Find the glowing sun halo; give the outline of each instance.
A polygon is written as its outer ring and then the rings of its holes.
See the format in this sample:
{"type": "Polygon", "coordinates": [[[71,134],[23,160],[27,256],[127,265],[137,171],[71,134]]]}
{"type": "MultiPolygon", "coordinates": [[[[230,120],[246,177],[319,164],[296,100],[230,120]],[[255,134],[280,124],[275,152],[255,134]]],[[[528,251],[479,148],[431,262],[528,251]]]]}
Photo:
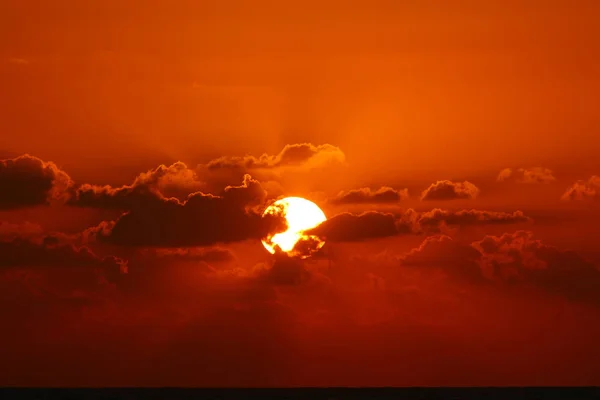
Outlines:
{"type": "MultiPolygon", "coordinates": [[[[265,210],[263,215],[272,214],[281,214],[287,220],[288,229],[284,232],[277,233],[263,238],[262,242],[264,246],[270,253],[275,254],[276,245],[283,251],[291,255],[299,255],[293,254],[297,243],[302,240],[309,240],[313,242],[312,251],[318,250],[324,245],[324,241],[315,236],[309,235],[305,235],[304,232],[317,226],[326,220],[326,216],[323,212],[315,203],[300,197],[288,197],[276,201],[265,210]]],[[[310,254],[301,254],[305,257],[310,254]]]]}

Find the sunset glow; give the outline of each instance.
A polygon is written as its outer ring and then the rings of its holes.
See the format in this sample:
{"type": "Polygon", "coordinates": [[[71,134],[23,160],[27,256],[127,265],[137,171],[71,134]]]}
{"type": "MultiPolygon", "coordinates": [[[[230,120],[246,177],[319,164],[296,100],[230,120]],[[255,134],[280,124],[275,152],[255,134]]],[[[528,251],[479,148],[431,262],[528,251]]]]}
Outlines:
{"type": "Polygon", "coordinates": [[[0,390],[26,387],[160,388],[158,396],[176,400],[161,388],[324,388],[331,399],[330,388],[410,387],[408,397],[431,398],[420,390],[429,387],[478,388],[472,395],[453,393],[452,398],[500,398],[479,389],[513,386],[600,386],[600,4],[600,0],[379,1],[165,0],[0,0],[0,324],[0,390]]]}

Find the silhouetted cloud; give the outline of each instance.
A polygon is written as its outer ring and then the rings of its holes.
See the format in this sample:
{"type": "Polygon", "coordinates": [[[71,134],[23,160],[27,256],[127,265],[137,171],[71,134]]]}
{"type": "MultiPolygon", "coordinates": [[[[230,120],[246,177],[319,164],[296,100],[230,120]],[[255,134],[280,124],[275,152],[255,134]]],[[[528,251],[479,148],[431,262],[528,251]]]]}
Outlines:
{"type": "Polygon", "coordinates": [[[0,209],[14,209],[48,204],[53,200],[60,200],[64,199],[66,191],[72,184],[70,177],[53,163],[44,161],[38,158],[28,155],[25,155],[0,161],[0,209]]]}
{"type": "Polygon", "coordinates": [[[483,280],[482,274],[478,264],[479,259],[481,255],[477,250],[470,246],[466,246],[457,242],[450,237],[443,235],[427,237],[420,246],[412,250],[400,258],[400,265],[414,267],[435,267],[442,268],[453,275],[459,276],[474,281],[483,280]]]}
{"type": "Polygon", "coordinates": [[[311,275],[309,271],[305,267],[305,262],[298,258],[288,256],[286,253],[278,251],[275,255],[273,259],[270,263],[260,263],[253,268],[252,274],[254,278],[267,283],[277,285],[295,285],[303,283],[310,279],[311,275]]]}
{"type": "Polygon", "coordinates": [[[335,146],[327,144],[319,145],[315,145],[307,143],[286,145],[280,153],[274,156],[266,154],[256,157],[250,155],[242,157],[223,157],[210,161],[207,165],[208,170],[229,169],[240,169],[246,171],[250,171],[254,169],[267,169],[287,167],[318,167],[333,163],[341,163],[345,161],[345,156],[341,149],[335,146]]]}
{"type": "Polygon", "coordinates": [[[597,290],[600,280],[600,270],[573,251],[560,249],[546,244],[535,238],[532,232],[520,230],[513,233],[505,233],[499,236],[488,235],[481,240],[468,244],[457,241],[445,235],[427,237],[421,245],[397,259],[402,266],[436,268],[441,269],[450,274],[475,281],[484,281],[515,284],[519,283],[532,284],[558,294],[577,300],[600,302],[600,295],[597,290]]]}
{"type": "Polygon", "coordinates": [[[576,182],[570,187],[567,190],[562,196],[562,200],[574,200],[593,199],[597,199],[600,195],[600,176],[593,175],[587,182],[581,180],[576,182]]]}
{"type": "Polygon", "coordinates": [[[285,219],[276,216],[263,218],[254,208],[263,204],[266,198],[266,193],[259,182],[246,175],[241,186],[232,186],[226,187],[222,196],[218,196],[198,192],[191,195],[183,202],[173,198],[169,199],[157,197],[151,202],[137,204],[112,224],[108,223],[103,224],[87,234],[96,234],[99,240],[114,244],[128,246],[169,247],[203,246],[264,237],[267,233],[285,230],[285,219]]]}
{"type": "Polygon", "coordinates": [[[500,182],[505,182],[510,181],[518,183],[540,183],[545,184],[553,182],[556,180],[551,170],[547,168],[537,167],[531,168],[520,168],[516,169],[506,168],[501,171],[496,179],[500,182]]]}
{"type": "Polygon", "coordinates": [[[515,211],[511,213],[503,212],[476,210],[475,209],[467,210],[452,211],[439,209],[435,209],[420,214],[418,220],[419,225],[424,229],[431,227],[438,227],[443,223],[449,225],[467,226],[472,225],[485,225],[508,224],[531,222],[531,218],[524,215],[522,211],[515,211]]]}
{"type": "Polygon", "coordinates": [[[183,202],[190,194],[201,191],[221,195],[223,187],[233,182],[239,182],[247,172],[265,172],[266,187],[277,194],[281,192],[281,186],[269,173],[282,168],[301,168],[310,169],[343,162],[345,158],[344,153],[338,148],[328,144],[316,146],[306,143],[288,145],[278,154],[274,156],[264,154],[257,158],[252,156],[238,157],[222,157],[191,169],[184,163],[178,162],[169,166],[161,165],[140,175],[129,185],[117,187],[82,184],[73,191],[69,204],[74,206],[109,209],[129,210],[133,208],[162,201],[166,198],[175,198],[183,202]]]}
{"type": "Polygon", "coordinates": [[[375,204],[396,203],[409,197],[407,189],[396,190],[390,187],[382,187],[374,192],[369,188],[363,188],[340,192],[336,197],[329,199],[329,203],[342,205],[345,204],[375,204]]]}
{"type": "Polygon", "coordinates": [[[78,248],[71,245],[59,244],[55,238],[47,237],[39,243],[28,239],[16,238],[10,241],[0,242],[0,268],[7,268],[22,267],[48,269],[80,268],[93,268],[109,281],[116,281],[121,273],[126,272],[126,262],[116,257],[98,257],[87,247],[78,248]]]}
{"type": "Polygon", "coordinates": [[[74,192],[74,196],[68,200],[68,204],[73,206],[103,209],[129,210],[144,207],[153,207],[164,202],[180,203],[177,198],[166,198],[159,192],[145,185],[128,185],[116,188],[109,186],[100,186],[85,184],[78,187],[74,192]]]}
{"type": "Polygon", "coordinates": [[[466,226],[483,225],[514,224],[531,222],[530,218],[525,216],[520,210],[512,213],[476,210],[461,210],[455,211],[436,209],[426,212],[418,212],[410,208],[403,212],[394,214],[373,211],[360,214],[342,213],[332,217],[307,233],[319,236],[331,241],[354,241],[393,236],[401,234],[418,234],[439,232],[445,226],[466,226]]]}
{"type": "Polygon", "coordinates": [[[164,197],[175,197],[180,199],[184,199],[190,194],[202,190],[205,185],[201,176],[198,175],[197,169],[188,167],[184,162],[177,162],[168,166],[162,165],[139,175],[134,181],[132,186],[140,186],[144,185],[159,191],[164,197]]]}
{"type": "Polygon", "coordinates": [[[467,181],[461,182],[454,182],[446,180],[442,181],[439,181],[429,186],[426,190],[422,192],[421,200],[425,201],[432,200],[444,200],[467,199],[473,199],[477,197],[479,193],[479,189],[473,184],[467,181]]]}
{"type": "Polygon", "coordinates": [[[546,245],[542,241],[535,239],[533,233],[528,231],[518,231],[511,234],[507,233],[500,236],[487,236],[480,241],[475,242],[471,245],[481,253],[481,257],[479,261],[483,275],[491,279],[514,282],[524,281],[534,283],[573,298],[600,301],[600,295],[597,289],[600,284],[600,271],[593,265],[571,250],[562,250],[554,246],[546,245]]]}
{"type": "Polygon", "coordinates": [[[180,198],[185,198],[190,194],[196,192],[203,186],[194,170],[189,169],[184,163],[178,162],[169,166],[161,165],[137,176],[132,184],[119,187],[103,186],[84,184],[74,189],[68,204],[74,206],[107,209],[129,210],[141,207],[150,207],[168,201],[178,202],[180,198]]]}
{"type": "MultiPolygon", "coordinates": [[[[254,170],[273,171],[283,168],[295,168],[312,169],[345,162],[344,153],[337,147],[327,144],[316,146],[308,143],[287,145],[279,154],[272,156],[265,154],[257,158],[252,156],[240,157],[223,157],[192,169],[181,161],[170,165],[161,165],[137,176],[131,184],[118,187],[95,185],[84,183],[75,185],[67,174],[51,162],[46,162],[30,155],[26,155],[0,161],[0,209],[11,209],[48,204],[52,200],[64,202],[72,206],[106,209],[128,210],[160,203],[167,199],[185,201],[190,194],[201,191],[221,195],[222,188],[243,178],[246,172],[254,170]]],[[[267,186],[277,192],[281,191],[280,184],[276,181],[271,179],[267,186]]]]}
{"type": "Polygon", "coordinates": [[[359,214],[343,213],[337,215],[325,221],[317,227],[307,232],[308,234],[320,236],[326,240],[343,242],[348,241],[356,241],[393,236],[402,233],[410,233],[414,231],[413,225],[416,219],[416,213],[407,213],[402,216],[398,216],[390,213],[385,213],[372,211],[359,214]]]}

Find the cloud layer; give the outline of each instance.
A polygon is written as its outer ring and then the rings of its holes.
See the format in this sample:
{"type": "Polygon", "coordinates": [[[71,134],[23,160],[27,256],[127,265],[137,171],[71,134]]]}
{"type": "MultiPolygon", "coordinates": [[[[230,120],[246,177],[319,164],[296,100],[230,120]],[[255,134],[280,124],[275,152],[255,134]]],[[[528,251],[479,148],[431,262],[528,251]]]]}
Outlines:
{"type": "Polygon", "coordinates": [[[264,154],[259,157],[255,157],[250,155],[242,157],[223,157],[210,161],[207,165],[208,170],[233,169],[239,169],[245,171],[250,171],[256,169],[268,169],[292,167],[312,168],[334,163],[343,163],[345,160],[345,155],[338,147],[326,144],[316,146],[309,143],[286,145],[282,151],[276,155],[272,155],[264,154]]]}
{"type": "MultiPolygon", "coordinates": [[[[123,246],[175,247],[192,246],[202,246],[261,238],[272,232],[285,231],[285,221],[281,217],[271,216],[262,218],[261,213],[253,208],[264,204],[266,193],[259,182],[246,175],[241,186],[227,186],[222,197],[198,192],[191,195],[183,202],[173,199],[157,197],[151,202],[141,202],[124,214],[113,224],[100,226],[95,232],[100,241],[123,246]]],[[[110,193],[105,197],[110,200],[110,193]]]]}
{"type": "Polygon", "coordinates": [[[599,197],[600,191],[600,176],[596,176],[594,175],[587,180],[589,181],[583,181],[581,180],[576,182],[570,187],[565,192],[562,197],[563,200],[573,200],[596,199],[599,197]]]}
{"type": "Polygon", "coordinates": [[[442,181],[438,181],[429,186],[427,189],[422,192],[421,200],[425,201],[444,200],[469,199],[473,199],[477,197],[480,191],[475,185],[467,181],[461,182],[454,182],[446,180],[442,181]]]}
{"type": "Polygon", "coordinates": [[[552,171],[548,168],[536,167],[531,168],[520,168],[516,169],[506,168],[500,171],[496,181],[503,182],[509,182],[524,183],[528,184],[537,183],[547,184],[556,181],[552,171]]]}
{"type": "Polygon", "coordinates": [[[52,162],[45,162],[35,157],[28,155],[24,155],[12,159],[0,160],[0,209],[12,209],[42,205],[48,205],[51,201],[63,198],[66,191],[72,183],[69,176],[52,162]]]}
{"type": "Polygon", "coordinates": [[[409,197],[407,189],[397,190],[390,187],[382,187],[379,189],[374,191],[369,188],[363,188],[346,191],[342,191],[328,201],[332,204],[340,205],[355,204],[391,204],[396,203],[409,197]]]}
{"type": "Polygon", "coordinates": [[[527,223],[532,221],[519,210],[511,213],[475,210],[463,210],[453,211],[437,209],[427,212],[419,212],[409,209],[402,213],[396,214],[372,211],[359,214],[343,213],[332,217],[313,230],[308,233],[324,237],[329,241],[339,242],[352,241],[359,241],[405,234],[420,234],[438,232],[446,226],[465,226],[511,224],[527,223]]]}

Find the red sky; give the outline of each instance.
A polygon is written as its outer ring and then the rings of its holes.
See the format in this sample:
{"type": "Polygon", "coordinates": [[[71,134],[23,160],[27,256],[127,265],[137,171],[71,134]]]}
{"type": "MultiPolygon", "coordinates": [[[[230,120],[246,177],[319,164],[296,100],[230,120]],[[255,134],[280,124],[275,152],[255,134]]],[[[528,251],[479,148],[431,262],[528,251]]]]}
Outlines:
{"type": "Polygon", "coordinates": [[[111,385],[213,386],[382,385],[600,385],[600,351],[596,345],[600,327],[600,185],[598,93],[600,89],[599,3],[595,1],[511,1],[256,1],[77,1],[3,0],[0,5],[0,219],[0,317],[5,328],[0,333],[0,385],[106,386],[111,385]],[[305,197],[319,204],[330,220],[317,229],[327,241],[322,253],[305,260],[271,257],[258,241],[273,225],[258,215],[275,198],[292,195],[305,197]]]}

